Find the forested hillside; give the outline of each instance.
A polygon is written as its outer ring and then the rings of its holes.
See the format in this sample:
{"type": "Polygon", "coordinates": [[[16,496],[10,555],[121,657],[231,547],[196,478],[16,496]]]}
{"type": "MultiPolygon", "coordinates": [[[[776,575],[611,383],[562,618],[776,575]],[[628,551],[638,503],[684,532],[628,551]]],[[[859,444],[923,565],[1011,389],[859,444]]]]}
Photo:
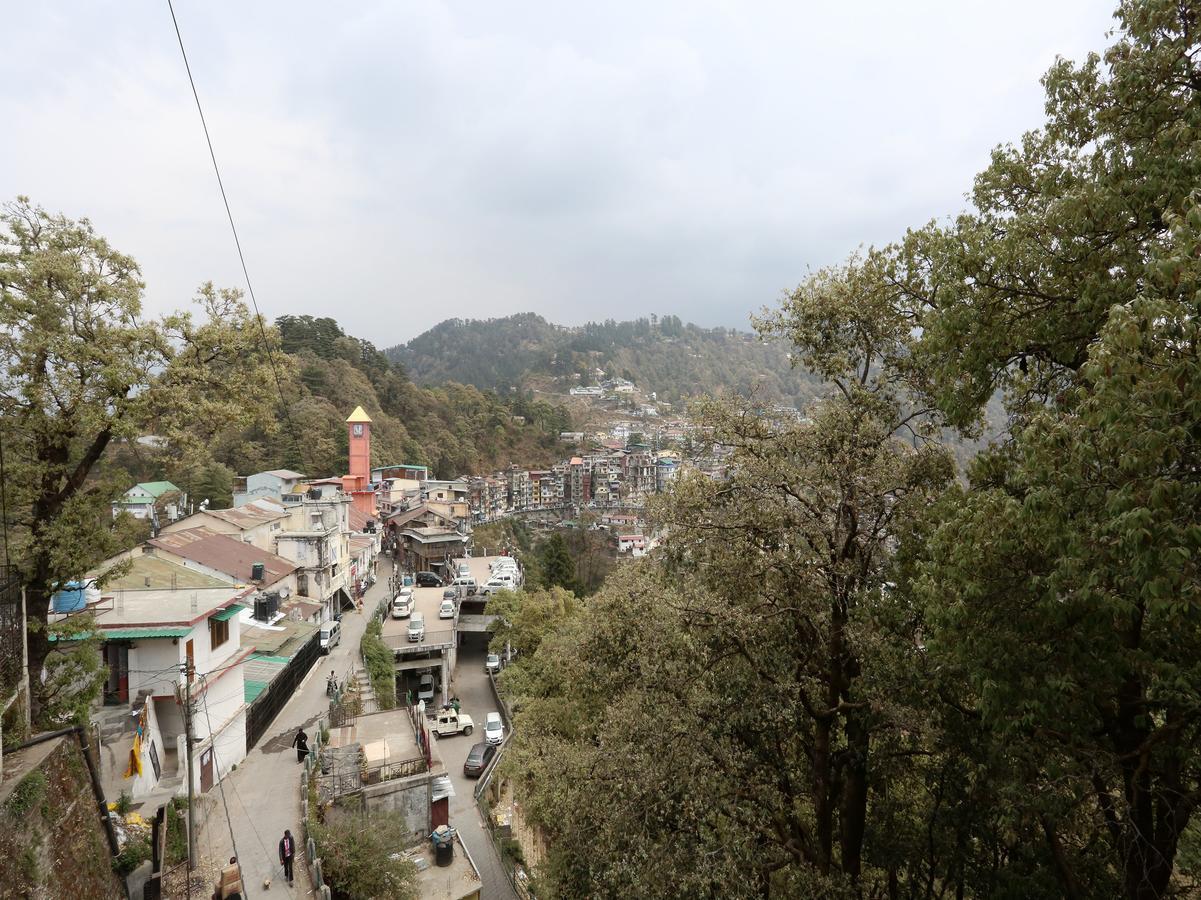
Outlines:
{"type": "Polygon", "coordinates": [[[273,382],[266,400],[277,408],[273,417],[246,429],[227,433],[210,443],[207,453],[165,470],[158,457],[121,444],[108,453],[107,468],[123,483],[166,477],[198,499],[207,498],[215,507],[229,504],[234,475],[286,467],[314,477],[341,474],[347,466],[346,416],[360,404],[373,419],[372,464],[412,463],[429,465],[437,478],[495,470],[511,463],[536,466],[554,461],[557,434],[571,425],[566,409],[519,394],[502,398],[491,392],[452,382],[425,389],[410,382],[403,368],[391,362],[368,341],[346,335],[332,318],[282,316],[276,321],[281,352],[275,354],[286,404],[281,404],[273,382]]]}
{"type": "Polygon", "coordinates": [[[402,364],[417,383],[439,384],[449,381],[470,383],[482,389],[507,390],[547,376],[559,378],[564,389],[570,384],[592,382],[595,368],[632,380],[641,388],[673,402],[689,397],[734,393],[745,395],[756,389],[762,399],[801,405],[814,396],[818,380],[791,366],[787,344],[777,340],[763,341],[751,333],[720,328],[706,329],[683,323],[677,316],[643,318],[628,322],[605,321],[572,328],[557,326],[530,312],[492,320],[446,320],[408,343],[385,351],[390,359],[402,364]]]}

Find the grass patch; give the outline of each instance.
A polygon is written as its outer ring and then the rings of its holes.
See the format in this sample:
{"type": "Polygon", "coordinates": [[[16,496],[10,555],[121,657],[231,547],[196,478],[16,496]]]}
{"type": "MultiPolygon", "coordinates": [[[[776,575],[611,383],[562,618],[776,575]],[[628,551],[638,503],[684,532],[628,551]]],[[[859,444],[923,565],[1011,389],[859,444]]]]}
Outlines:
{"type": "Polygon", "coordinates": [[[165,818],[166,835],[165,844],[165,867],[170,867],[181,863],[187,859],[188,853],[188,844],[186,819],[188,804],[186,798],[173,798],[172,802],[168,805],[165,818]]]}
{"type": "Polygon", "coordinates": [[[6,810],[13,816],[19,818],[24,816],[34,808],[45,795],[47,784],[46,776],[38,771],[33,771],[23,778],[15,788],[5,805],[6,810]]]}

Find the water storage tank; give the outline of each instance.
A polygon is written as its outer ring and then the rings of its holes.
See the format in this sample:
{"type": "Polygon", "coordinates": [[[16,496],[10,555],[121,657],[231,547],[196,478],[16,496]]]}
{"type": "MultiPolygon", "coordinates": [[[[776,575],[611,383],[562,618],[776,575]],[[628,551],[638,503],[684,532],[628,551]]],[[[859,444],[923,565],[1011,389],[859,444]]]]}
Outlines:
{"type": "Polygon", "coordinates": [[[260,562],[257,562],[252,565],[251,581],[261,581],[264,579],[265,569],[264,563],[260,562]]]}
{"type": "Polygon", "coordinates": [[[82,610],[86,607],[85,589],[82,583],[77,581],[70,581],[54,594],[52,600],[52,607],[54,612],[59,614],[75,612],[82,610]]]}

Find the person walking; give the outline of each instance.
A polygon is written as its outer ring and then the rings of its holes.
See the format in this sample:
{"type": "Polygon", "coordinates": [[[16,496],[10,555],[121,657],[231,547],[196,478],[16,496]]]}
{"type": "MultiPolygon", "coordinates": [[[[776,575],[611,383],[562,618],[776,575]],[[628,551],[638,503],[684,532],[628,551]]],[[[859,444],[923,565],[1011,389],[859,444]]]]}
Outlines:
{"type": "Polygon", "coordinates": [[[293,884],[293,861],[295,853],[295,843],[290,831],[286,828],[284,834],[279,843],[279,857],[284,870],[284,874],[289,884],[293,884]]]}
{"type": "Polygon", "coordinates": [[[297,749],[297,762],[302,764],[309,751],[308,744],[308,737],[303,728],[300,728],[291,745],[297,749]]]}

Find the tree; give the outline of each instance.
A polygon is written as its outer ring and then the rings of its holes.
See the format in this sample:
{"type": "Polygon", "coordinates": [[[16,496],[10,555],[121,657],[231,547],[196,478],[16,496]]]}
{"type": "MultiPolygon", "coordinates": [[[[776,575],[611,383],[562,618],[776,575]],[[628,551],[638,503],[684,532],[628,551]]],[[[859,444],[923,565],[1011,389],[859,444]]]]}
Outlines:
{"type": "Polygon", "coordinates": [[[521,657],[533,657],[544,638],[560,624],[577,616],[582,604],[571,591],[555,586],[545,590],[500,591],[489,599],[486,614],[498,616],[493,627],[490,648],[497,653],[510,648],[521,657]]]}
{"type": "Polygon", "coordinates": [[[366,816],[361,809],[343,811],[336,808],[327,814],[330,820],[325,823],[310,823],[309,827],[319,850],[324,874],[330,884],[332,896],[344,900],[410,900],[417,897],[416,870],[414,864],[397,852],[408,844],[410,836],[401,817],[387,813],[366,816]]]}
{"type": "Polygon", "coordinates": [[[891,556],[900,534],[927,509],[952,477],[949,453],[928,440],[933,423],[902,399],[911,331],[879,269],[867,263],[819,273],[796,289],[779,312],[760,323],[765,333],[791,338],[801,364],[831,381],[831,393],[809,410],[809,421],[781,426],[745,407],[711,400],[695,409],[702,426],[727,453],[730,475],[724,482],[682,473],[670,495],[656,499],[652,515],[668,536],[658,557],[603,586],[584,611],[541,640],[538,651],[509,670],[518,708],[512,766],[532,815],[552,832],[552,877],[563,895],[830,895],[843,890],[879,891],[900,880],[907,864],[873,816],[872,794],[896,790],[894,758],[925,750],[923,716],[900,702],[896,688],[912,670],[917,648],[913,613],[886,587],[891,556]],[[594,802],[621,784],[622,809],[594,802]]]}
{"type": "Polygon", "coordinates": [[[577,591],[576,566],[562,533],[556,532],[544,541],[538,550],[538,559],[542,582],[547,588],[560,587],[573,592],[577,591]]]}
{"type": "Polygon", "coordinates": [[[259,327],[235,293],[203,285],[198,296],[204,319],[183,312],[152,322],[141,317],[142,284],[136,262],[107,245],[87,220],[71,221],[19,198],[0,213],[0,431],[5,451],[4,485],[8,510],[5,551],[19,571],[26,592],[32,713],[39,724],[49,724],[73,704],[51,697],[42,675],[50,648],[46,626],[50,597],[57,584],[79,578],[94,565],[125,548],[111,526],[110,502],[129,486],[101,474],[98,465],[113,441],[155,434],[165,439],[168,453],[178,459],[196,457],[227,428],[237,428],[266,413],[272,389],[259,327]]]}
{"type": "Polygon", "coordinates": [[[923,584],[940,628],[930,647],[945,663],[967,673],[982,720],[992,731],[996,751],[1024,760],[1023,784],[1038,786],[1014,802],[1044,822],[1063,882],[1139,900],[1167,895],[1178,845],[1201,799],[1201,642],[1194,609],[1201,598],[1201,441],[1201,330],[1196,299],[1201,282],[1201,211],[1192,206],[1185,217],[1167,216],[1173,245],[1144,272],[1145,295],[1113,308],[1063,404],[1037,412],[1009,446],[985,455],[974,468],[972,490],[955,495],[930,543],[923,584]],[[1098,838],[1117,878],[1109,880],[1083,859],[1098,838]]]}

